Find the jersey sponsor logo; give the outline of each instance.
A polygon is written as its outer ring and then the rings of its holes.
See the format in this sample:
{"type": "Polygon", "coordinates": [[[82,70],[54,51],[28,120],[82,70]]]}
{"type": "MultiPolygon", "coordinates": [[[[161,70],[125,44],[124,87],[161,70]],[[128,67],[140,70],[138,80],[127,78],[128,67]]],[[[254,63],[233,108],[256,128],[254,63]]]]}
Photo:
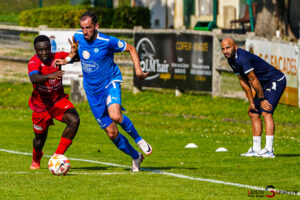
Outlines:
{"type": "Polygon", "coordinates": [[[54,83],[55,85],[56,80],[57,79],[48,79],[48,82],[53,85],[54,83]]]}
{"type": "Polygon", "coordinates": [[[84,50],[82,54],[83,58],[88,59],[90,58],[90,53],[88,51],[84,50]]]}
{"type": "Polygon", "coordinates": [[[97,49],[96,47],[94,50],[95,53],[98,53],[99,51],[98,47],[97,49]]]}
{"type": "Polygon", "coordinates": [[[120,39],[118,42],[118,47],[120,48],[124,47],[124,45],[122,41],[120,39]]]}
{"type": "Polygon", "coordinates": [[[81,60],[82,68],[84,72],[89,73],[96,71],[99,67],[99,66],[96,62],[92,61],[89,61],[81,60]]]}

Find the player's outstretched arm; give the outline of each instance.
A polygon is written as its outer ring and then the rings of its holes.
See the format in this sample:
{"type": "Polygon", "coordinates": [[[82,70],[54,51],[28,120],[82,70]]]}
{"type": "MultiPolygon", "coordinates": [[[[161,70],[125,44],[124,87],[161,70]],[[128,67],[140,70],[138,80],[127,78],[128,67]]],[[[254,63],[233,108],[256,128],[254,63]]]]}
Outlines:
{"type": "Polygon", "coordinates": [[[126,42],[126,47],[125,51],[129,52],[131,56],[131,60],[132,59],[135,70],[135,72],[137,76],[138,77],[143,80],[146,78],[149,72],[147,73],[143,72],[141,68],[139,58],[135,47],[127,43],[126,42]]]}
{"type": "Polygon", "coordinates": [[[51,74],[43,75],[41,75],[37,73],[32,74],[30,77],[31,82],[34,83],[38,83],[43,82],[49,79],[61,79],[65,72],[63,71],[57,71],[51,74]]]}

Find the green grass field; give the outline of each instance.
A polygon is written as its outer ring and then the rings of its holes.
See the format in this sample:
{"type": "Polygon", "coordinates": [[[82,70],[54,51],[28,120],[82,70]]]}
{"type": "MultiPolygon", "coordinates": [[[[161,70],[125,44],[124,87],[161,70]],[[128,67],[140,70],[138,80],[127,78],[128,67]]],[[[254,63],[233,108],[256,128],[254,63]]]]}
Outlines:
{"type": "MultiPolygon", "coordinates": [[[[279,105],[274,116],[276,124],[275,150],[276,158],[271,159],[239,157],[239,153],[245,153],[252,144],[251,125],[246,112],[249,103],[241,100],[220,98],[212,98],[208,95],[189,93],[176,98],[174,92],[168,91],[161,92],[145,91],[135,95],[126,90],[122,90],[123,104],[126,109],[126,113],[131,119],[140,133],[153,147],[153,153],[144,160],[141,173],[130,173],[131,159],[116,148],[97,124],[86,102],[76,106],[81,118],[81,122],[78,133],[65,155],[70,158],[72,167],[66,176],[55,176],[50,173],[47,167],[48,157],[42,159],[40,171],[30,171],[33,133],[31,122],[31,111],[26,104],[33,86],[25,84],[0,83],[0,199],[173,199],[266,199],[270,192],[256,190],[250,186],[264,188],[271,185],[280,190],[298,192],[298,195],[276,194],[274,199],[299,199],[300,185],[300,112],[298,108],[283,105],[279,105]],[[183,148],[189,143],[195,143],[199,147],[194,149],[183,148]],[[226,147],[229,152],[214,152],[219,147],[226,147]],[[15,153],[9,153],[5,150],[16,151],[15,153]],[[29,153],[24,155],[17,152],[29,153]]],[[[57,147],[64,125],[55,121],[56,125],[49,128],[49,134],[43,151],[45,155],[52,155],[57,147]]],[[[136,147],[132,139],[128,137],[131,143],[136,147]]],[[[266,140],[262,137],[263,145],[266,140]]]]}

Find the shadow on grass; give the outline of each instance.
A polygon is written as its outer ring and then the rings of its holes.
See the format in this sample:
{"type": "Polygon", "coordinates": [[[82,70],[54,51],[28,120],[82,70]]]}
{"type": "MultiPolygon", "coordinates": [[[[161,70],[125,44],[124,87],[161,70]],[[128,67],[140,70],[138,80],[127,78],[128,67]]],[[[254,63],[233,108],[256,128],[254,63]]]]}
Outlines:
{"type": "Polygon", "coordinates": [[[101,167],[95,166],[97,167],[71,167],[72,171],[74,169],[78,170],[76,169],[83,170],[92,170],[90,171],[99,170],[108,170],[108,168],[106,167],[101,167]]]}
{"type": "Polygon", "coordinates": [[[276,157],[300,157],[300,154],[275,154],[276,157]]]}

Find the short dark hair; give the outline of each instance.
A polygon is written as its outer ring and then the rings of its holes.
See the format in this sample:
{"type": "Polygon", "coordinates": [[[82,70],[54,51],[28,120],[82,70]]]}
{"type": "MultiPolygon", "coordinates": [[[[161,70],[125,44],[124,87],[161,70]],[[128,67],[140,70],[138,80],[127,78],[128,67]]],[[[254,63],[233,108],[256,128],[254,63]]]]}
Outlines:
{"type": "Polygon", "coordinates": [[[88,17],[90,17],[92,19],[92,23],[94,24],[98,23],[98,21],[97,16],[93,13],[89,11],[85,12],[80,18],[80,21],[84,20],[88,17]]]}
{"type": "Polygon", "coordinates": [[[33,44],[34,42],[34,46],[37,46],[35,45],[39,42],[47,42],[47,40],[50,44],[50,40],[49,37],[48,37],[44,35],[40,35],[35,38],[33,44]]]}

